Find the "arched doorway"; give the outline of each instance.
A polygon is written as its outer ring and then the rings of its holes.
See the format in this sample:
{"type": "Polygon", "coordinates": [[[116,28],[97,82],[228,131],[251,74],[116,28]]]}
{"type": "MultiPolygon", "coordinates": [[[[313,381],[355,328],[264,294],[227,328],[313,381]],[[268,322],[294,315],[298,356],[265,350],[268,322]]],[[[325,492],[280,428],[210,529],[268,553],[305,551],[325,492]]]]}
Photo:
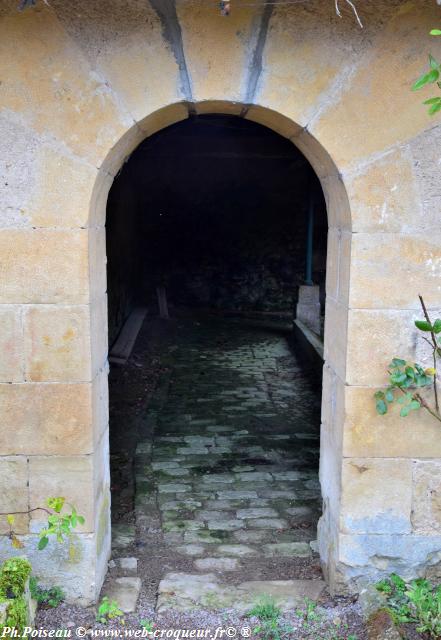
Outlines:
{"type": "Polygon", "coordinates": [[[318,479],[322,354],[316,345],[323,341],[327,227],[326,207],[320,184],[309,162],[293,144],[264,126],[235,116],[205,114],[171,126],[144,140],[125,163],[111,188],[107,208],[107,239],[110,357],[110,436],[113,465],[113,531],[136,536],[139,545],[149,547],[145,567],[160,593],[170,574],[180,571],[180,584],[192,579],[188,572],[189,562],[202,577],[206,570],[240,576],[241,581],[318,577],[316,526],[322,508],[318,479]],[[132,353],[124,352],[127,338],[143,308],[147,313],[132,353]],[[152,559],[165,550],[169,571],[159,568],[152,559]],[[159,529],[160,540],[147,533],[159,529]],[[129,472],[135,467],[135,482],[129,472]]]}

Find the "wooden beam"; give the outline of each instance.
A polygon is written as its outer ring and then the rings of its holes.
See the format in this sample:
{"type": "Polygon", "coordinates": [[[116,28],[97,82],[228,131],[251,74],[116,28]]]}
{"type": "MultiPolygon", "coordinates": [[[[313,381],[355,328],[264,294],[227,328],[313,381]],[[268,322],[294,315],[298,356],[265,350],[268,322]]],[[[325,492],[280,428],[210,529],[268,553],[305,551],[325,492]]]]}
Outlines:
{"type": "Polygon", "coordinates": [[[116,364],[125,365],[130,355],[147,313],[147,308],[143,307],[137,307],[130,313],[109,353],[109,361],[116,364]]]}

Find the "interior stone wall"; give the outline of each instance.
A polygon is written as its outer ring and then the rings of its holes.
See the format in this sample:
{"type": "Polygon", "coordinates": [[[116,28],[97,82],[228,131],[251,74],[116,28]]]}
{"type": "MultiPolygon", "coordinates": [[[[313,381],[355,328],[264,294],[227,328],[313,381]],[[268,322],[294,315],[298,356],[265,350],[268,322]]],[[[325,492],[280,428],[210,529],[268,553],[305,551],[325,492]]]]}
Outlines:
{"type": "MultiPolygon", "coordinates": [[[[237,114],[269,126],[291,140],[307,156],[320,179],[326,197],[329,220],[324,380],[320,475],[325,508],[320,527],[320,555],[332,590],[357,589],[365,582],[395,569],[407,577],[440,573],[441,441],[437,424],[425,414],[415,413],[405,421],[395,416],[377,417],[372,404],[372,390],[385,382],[384,363],[397,354],[412,358],[421,351],[412,322],[419,314],[417,293],[423,294],[431,311],[441,308],[440,277],[441,258],[439,172],[440,126],[420,104],[430,93],[410,94],[409,85],[425,68],[428,48],[438,57],[440,43],[429,40],[428,31],[439,23],[439,7],[433,2],[374,0],[363,8],[364,30],[359,30],[349,11],[341,20],[334,13],[334,3],[312,0],[307,5],[238,7],[227,20],[208,2],[76,1],[51,0],[19,14],[15,0],[2,0],[0,7],[0,137],[1,153],[0,310],[2,331],[0,355],[0,500],[2,512],[38,506],[50,494],[64,494],[86,517],[71,551],[53,544],[44,552],[35,551],[39,512],[18,518],[17,529],[35,566],[51,580],[65,583],[70,598],[88,602],[95,599],[103,579],[110,546],[107,411],[107,315],[104,224],[108,190],[125,157],[146,137],[196,111],[237,114]]],[[[0,540],[0,555],[15,553],[6,534],[0,540]]],[[[8,533],[3,517],[0,531],[8,533]]]]}
{"type": "Polygon", "coordinates": [[[327,228],[326,207],[319,182],[307,160],[289,141],[266,128],[241,118],[211,115],[189,119],[159,132],[142,142],[122,168],[111,189],[107,209],[108,294],[109,298],[109,341],[134,304],[147,306],[152,314],[157,313],[156,287],[159,283],[166,287],[169,306],[189,306],[234,311],[294,312],[299,286],[305,281],[307,224],[311,196],[314,202],[313,278],[322,288],[324,302],[327,228]]]}

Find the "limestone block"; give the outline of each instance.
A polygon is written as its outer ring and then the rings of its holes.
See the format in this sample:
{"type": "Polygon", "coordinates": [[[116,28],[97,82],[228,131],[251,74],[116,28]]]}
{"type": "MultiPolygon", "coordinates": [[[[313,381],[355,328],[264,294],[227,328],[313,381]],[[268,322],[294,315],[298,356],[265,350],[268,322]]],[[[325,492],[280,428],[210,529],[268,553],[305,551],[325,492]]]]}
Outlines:
{"type": "Polygon", "coordinates": [[[406,359],[415,359],[415,336],[417,332],[414,326],[414,320],[420,318],[421,314],[417,311],[401,310],[385,310],[351,309],[348,314],[348,344],[347,369],[346,382],[351,385],[374,386],[383,386],[387,381],[387,366],[393,357],[402,357],[406,359]]]}
{"type": "Polygon", "coordinates": [[[414,175],[409,147],[389,151],[382,157],[373,161],[355,172],[343,176],[352,208],[353,230],[357,232],[371,232],[406,233],[424,230],[430,223],[430,217],[426,218],[423,214],[423,204],[420,200],[414,175]]]}
{"type": "Polygon", "coordinates": [[[351,250],[352,234],[335,227],[330,227],[328,233],[327,256],[326,279],[326,290],[327,296],[342,304],[347,304],[349,297],[349,276],[351,268],[351,250]]]}
{"type": "Polygon", "coordinates": [[[421,207],[421,220],[417,218],[418,224],[426,231],[439,231],[439,213],[441,209],[441,195],[439,187],[438,173],[439,161],[439,151],[441,140],[441,127],[435,126],[422,133],[411,141],[410,146],[413,174],[420,197],[420,207],[415,211],[419,212],[421,207]]]}
{"type": "MultiPolygon", "coordinates": [[[[106,223],[107,205],[108,193],[113,183],[114,177],[113,175],[102,168],[100,168],[91,195],[89,210],[89,218],[88,218],[90,226],[103,227],[106,223]]],[[[118,162],[123,163],[123,156],[120,157],[117,151],[114,149],[109,152],[109,162],[116,156],[118,162]]]]}
{"type": "Polygon", "coordinates": [[[149,2],[122,4],[115,0],[106,6],[86,0],[78,0],[75,11],[66,10],[65,5],[59,5],[55,8],[58,18],[69,35],[86,55],[93,66],[99,70],[136,120],[140,120],[149,112],[159,107],[183,99],[178,90],[179,78],[179,69],[171,49],[164,36],[161,21],[149,2]]]}
{"type": "Polygon", "coordinates": [[[189,117],[188,106],[186,103],[182,102],[168,105],[151,113],[138,123],[140,128],[144,133],[144,137],[152,135],[162,129],[175,123],[186,119],[189,117]]]}
{"type": "Polygon", "coordinates": [[[107,288],[107,279],[106,266],[107,262],[106,249],[106,228],[104,226],[96,228],[89,228],[89,235],[88,243],[89,251],[89,267],[90,289],[90,299],[94,300],[105,295],[107,288]]]}
{"type": "MultiPolygon", "coordinates": [[[[420,461],[413,462],[413,482],[414,486],[412,504],[412,515],[411,517],[413,529],[417,534],[436,535],[441,535],[441,463],[438,461],[420,461]]],[[[434,451],[433,456],[437,455],[434,451]]]]}
{"type": "Polygon", "coordinates": [[[410,533],[411,529],[410,519],[412,494],[412,464],[411,460],[362,458],[352,458],[343,460],[342,473],[342,496],[340,520],[343,533],[372,533],[377,534],[410,533]]]}
{"type": "Polygon", "coordinates": [[[402,458],[441,457],[441,440],[439,436],[439,424],[424,410],[413,412],[406,418],[399,417],[399,406],[391,406],[387,415],[383,416],[378,415],[375,408],[374,389],[370,387],[353,387],[345,386],[345,409],[346,415],[344,431],[344,442],[343,455],[347,457],[369,457],[402,458]]]}
{"type": "Polygon", "coordinates": [[[3,228],[0,232],[0,253],[2,257],[2,268],[0,278],[0,301],[4,303],[53,303],[74,304],[87,302],[89,284],[87,234],[87,230],[68,230],[23,229],[17,230],[3,228]]]}
{"type": "MultiPolygon", "coordinates": [[[[341,175],[336,173],[336,169],[333,161],[328,170],[328,175],[321,177],[321,184],[326,204],[329,225],[337,227],[343,230],[350,231],[352,227],[352,210],[347,191],[341,175]]],[[[310,158],[308,149],[305,149],[304,154],[310,161],[313,167],[317,172],[323,157],[327,154],[323,147],[319,147],[319,151],[316,156],[310,158]],[[317,162],[316,157],[320,159],[317,162]]],[[[298,143],[299,138],[295,138],[293,142],[303,151],[302,147],[298,143]]],[[[325,164],[329,165],[330,160],[325,164]]]]}
{"type": "Polygon", "coordinates": [[[32,165],[35,175],[35,185],[30,198],[22,213],[29,221],[29,225],[35,227],[86,227],[88,223],[90,196],[98,174],[97,168],[74,157],[69,157],[46,145],[40,145],[32,165]]]}
{"type": "MultiPolygon", "coordinates": [[[[75,603],[81,606],[89,606],[96,600],[101,586],[96,571],[96,554],[95,539],[93,535],[87,534],[74,535],[72,539],[66,544],[58,544],[51,540],[43,553],[37,549],[38,539],[36,534],[20,536],[21,542],[25,545],[21,552],[25,554],[33,566],[33,573],[46,588],[51,586],[62,585],[67,597],[67,601],[75,603]]],[[[13,548],[8,538],[0,535],[0,557],[4,559],[17,555],[17,550],[13,548]]]]}
{"type": "Polygon", "coordinates": [[[260,81],[259,101],[290,116],[304,127],[316,109],[323,95],[338,83],[340,74],[347,76],[355,62],[361,46],[359,34],[350,21],[339,21],[332,8],[325,3],[316,3],[312,12],[308,6],[301,5],[281,6],[274,7],[263,55],[263,72],[260,81]]]}
{"type": "Polygon", "coordinates": [[[108,335],[107,312],[107,296],[105,293],[92,302],[90,306],[90,338],[92,366],[92,375],[95,376],[101,370],[106,367],[108,354],[108,335]]]}
{"type": "Polygon", "coordinates": [[[1,101],[4,108],[21,114],[21,119],[38,133],[60,140],[76,155],[87,158],[94,166],[99,166],[108,151],[133,123],[133,119],[115,95],[106,80],[97,71],[92,69],[85,56],[72,39],[68,38],[53,9],[47,5],[43,4],[24,12],[16,12],[4,17],[0,24],[0,49],[1,101]],[[16,46],[25,42],[27,46],[16,46]],[[36,58],[40,64],[35,65],[36,58]]]}
{"type": "Polygon", "coordinates": [[[441,536],[437,535],[433,536],[391,534],[376,535],[369,534],[355,535],[341,534],[338,541],[339,549],[339,569],[345,579],[352,580],[355,588],[376,582],[380,578],[395,572],[406,579],[412,579],[423,576],[430,567],[436,567],[441,562],[441,536]]]}
{"type": "MultiPolygon", "coordinates": [[[[27,486],[28,476],[28,468],[26,456],[12,456],[10,457],[0,457],[0,503],[2,512],[28,511],[28,490],[27,486]]],[[[22,534],[28,531],[29,515],[15,515],[14,532],[22,534]]],[[[9,533],[9,527],[5,517],[0,516],[0,534],[9,533]]],[[[12,547],[9,538],[7,542],[12,547]]]]}
{"type": "Polygon", "coordinates": [[[23,338],[22,315],[22,308],[15,306],[8,306],[2,305],[0,308],[0,324],[1,328],[0,339],[0,381],[7,382],[18,382],[24,380],[23,361],[24,357],[23,352],[23,338]]]}
{"type": "Polygon", "coordinates": [[[342,84],[338,100],[330,100],[311,126],[311,131],[329,152],[340,169],[358,163],[360,159],[386,150],[393,145],[405,142],[421,132],[432,127],[420,102],[431,95],[430,88],[402,103],[402,95],[409,95],[410,83],[420,76],[427,53],[427,41],[420,34],[429,32],[437,15],[437,5],[417,6],[409,3],[396,9],[395,14],[377,34],[371,54],[364,57],[342,84]],[[392,87],[384,71],[387,67],[394,70],[394,82],[392,87]],[[409,63],[402,66],[403,58],[409,63]],[[398,103],[400,107],[397,114],[398,103]]]}
{"type": "Polygon", "coordinates": [[[256,27],[262,11],[260,6],[243,9],[238,8],[225,20],[203,0],[196,0],[191,6],[186,3],[177,3],[177,13],[182,32],[185,58],[187,63],[191,80],[193,96],[196,101],[225,97],[233,101],[241,101],[245,98],[250,52],[257,36],[256,27]]]}
{"type": "Polygon", "coordinates": [[[92,452],[93,439],[91,386],[88,382],[77,384],[0,384],[0,411],[3,427],[0,431],[0,454],[5,455],[23,454],[30,455],[84,454],[92,452]]]}
{"type": "MultiPolygon", "coordinates": [[[[54,496],[64,496],[67,502],[74,506],[78,513],[85,517],[85,524],[77,527],[75,531],[80,532],[90,532],[94,530],[94,502],[93,461],[91,456],[33,456],[29,458],[29,503],[31,508],[45,505],[46,498],[54,496]]],[[[46,520],[47,515],[38,511],[31,513],[31,531],[36,532],[46,520]]]]}
{"type": "Polygon", "coordinates": [[[195,103],[194,108],[198,114],[214,114],[240,115],[243,109],[243,104],[240,102],[233,102],[225,100],[203,100],[195,103]]]}
{"type": "Polygon", "coordinates": [[[248,109],[245,117],[264,126],[289,139],[292,139],[301,132],[301,127],[295,122],[277,111],[257,105],[251,105],[248,109]]]}
{"type": "Polygon", "coordinates": [[[26,379],[35,382],[43,381],[62,382],[90,381],[91,377],[90,332],[90,314],[88,306],[72,306],[58,307],[50,305],[29,306],[24,316],[25,350],[26,354],[25,363],[26,379]]]}
{"type": "Polygon", "coordinates": [[[421,308],[417,293],[421,295],[432,304],[441,302],[441,234],[432,234],[428,236],[384,233],[374,234],[357,233],[353,235],[352,244],[351,275],[350,282],[350,306],[356,308],[408,308],[421,308]]]}
{"type": "Polygon", "coordinates": [[[98,372],[93,381],[91,390],[93,418],[93,426],[94,442],[96,446],[104,432],[107,431],[109,423],[109,401],[108,378],[108,366],[98,372]]]}
{"type": "Polygon", "coordinates": [[[348,329],[348,310],[346,306],[327,298],[326,304],[325,317],[325,325],[324,348],[325,361],[332,366],[341,379],[345,380],[346,372],[346,363],[348,344],[347,345],[348,329]]]}

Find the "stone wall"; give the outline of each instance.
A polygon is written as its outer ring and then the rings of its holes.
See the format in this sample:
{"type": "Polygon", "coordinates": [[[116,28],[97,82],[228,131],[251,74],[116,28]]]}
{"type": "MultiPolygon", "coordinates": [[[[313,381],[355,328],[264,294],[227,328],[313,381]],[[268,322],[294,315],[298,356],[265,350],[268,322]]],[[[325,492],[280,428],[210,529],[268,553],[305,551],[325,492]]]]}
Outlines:
{"type": "MultiPolygon", "coordinates": [[[[360,32],[349,11],[340,19],[334,15],[334,3],[317,0],[304,4],[236,8],[228,19],[220,17],[216,7],[204,1],[178,2],[51,0],[19,14],[15,0],[2,0],[0,7],[1,198],[0,269],[1,336],[0,383],[0,488],[1,510],[22,510],[39,505],[48,494],[62,493],[87,517],[71,556],[57,546],[42,554],[35,551],[35,531],[41,524],[37,512],[19,519],[19,532],[35,565],[56,582],[67,572],[69,597],[91,602],[100,588],[110,547],[107,430],[107,315],[104,224],[108,190],[128,154],[147,136],[196,112],[237,114],[265,125],[291,140],[307,157],[320,179],[327,203],[329,224],[321,460],[321,481],[325,508],[320,531],[320,554],[332,590],[358,589],[363,582],[395,569],[408,576],[440,573],[441,534],[438,503],[441,483],[441,441],[437,424],[420,412],[405,420],[375,415],[371,392],[385,381],[384,363],[397,354],[412,358],[419,349],[412,320],[419,315],[417,293],[424,295],[430,310],[440,309],[441,241],[439,226],[439,119],[429,119],[421,103],[431,92],[409,93],[409,85],[425,68],[428,48],[438,57],[440,42],[429,39],[428,31],[439,23],[440,9],[434,2],[378,0],[363,4],[364,29],[360,32]]],[[[1,537],[0,555],[12,553],[7,536],[1,537]]]]}

